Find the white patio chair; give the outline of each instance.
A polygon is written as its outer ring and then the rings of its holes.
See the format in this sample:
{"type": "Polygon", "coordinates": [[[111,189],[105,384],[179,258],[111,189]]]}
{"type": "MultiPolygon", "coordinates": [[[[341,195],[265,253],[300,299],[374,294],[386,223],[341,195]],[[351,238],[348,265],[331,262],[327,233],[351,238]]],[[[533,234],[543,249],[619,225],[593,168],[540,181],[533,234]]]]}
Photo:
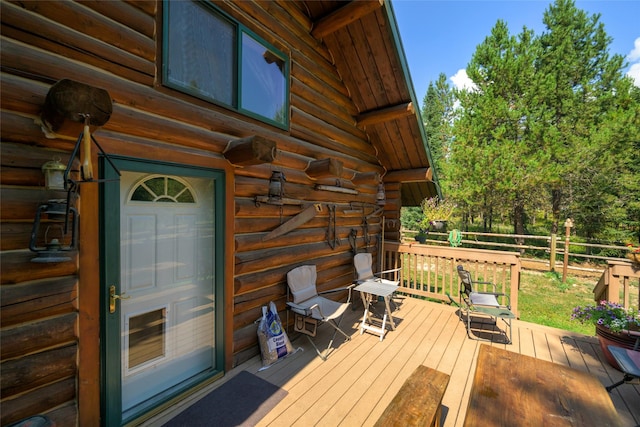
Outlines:
{"type": "Polygon", "coordinates": [[[354,285],[318,293],[316,287],[317,274],[315,265],[304,265],[287,272],[288,293],[287,298],[289,307],[295,314],[295,330],[306,335],[308,339],[322,360],[326,360],[330,352],[337,333],[342,334],[348,342],[352,338],[339,327],[344,313],[351,304],[351,291],[354,285]],[[321,351],[312,338],[316,335],[315,325],[319,322],[328,324],[335,329],[326,349],[321,351]],[[344,291],[348,289],[348,298],[346,302],[342,303],[320,296],[333,292],[344,291]],[[307,319],[311,320],[312,327],[305,327],[307,319]],[[294,301],[289,301],[291,295],[294,301]]]}
{"type": "MultiPolygon", "coordinates": [[[[400,280],[392,280],[381,277],[386,274],[395,273],[399,272],[402,267],[398,268],[386,270],[374,274],[373,269],[372,253],[363,252],[355,255],[354,258],[354,265],[356,272],[356,277],[355,284],[360,284],[366,281],[371,280],[399,287],[400,280]]],[[[392,299],[395,297],[395,293],[391,296],[390,301],[394,307],[394,311],[398,309],[398,304],[392,299]]]]}

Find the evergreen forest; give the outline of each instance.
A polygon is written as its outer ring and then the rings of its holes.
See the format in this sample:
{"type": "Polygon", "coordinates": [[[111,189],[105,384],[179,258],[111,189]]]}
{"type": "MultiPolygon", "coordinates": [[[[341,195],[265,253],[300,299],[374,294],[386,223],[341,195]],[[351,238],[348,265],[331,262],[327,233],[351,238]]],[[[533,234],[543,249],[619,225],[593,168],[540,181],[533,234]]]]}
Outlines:
{"type": "MultiPolygon", "coordinates": [[[[623,56],[608,52],[611,41],[598,14],[591,15],[577,8],[573,0],[555,0],[542,15],[544,30],[538,35],[525,27],[517,34],[511,33],[506,22],[499,20],[469,60],[466,70],[474,85],[469,89],[457,89],[450,86],[442,73],[436,82],[431,82],[423,99],[422,115],[441,194],[457,206],[452,220],[455,228],[490,232],[499,224],[507,224],[513,234],[530,234],[534,226],[538,232],[541,225],[550,233],[562,232],[565,218],[573,218],[574,233],[586,239],[640,245],[640,89],[622,72],[626,66],[623,56]]],[[[420,214],[420,207],[403,211],[403,225],[409,229],[420,214]]]]}

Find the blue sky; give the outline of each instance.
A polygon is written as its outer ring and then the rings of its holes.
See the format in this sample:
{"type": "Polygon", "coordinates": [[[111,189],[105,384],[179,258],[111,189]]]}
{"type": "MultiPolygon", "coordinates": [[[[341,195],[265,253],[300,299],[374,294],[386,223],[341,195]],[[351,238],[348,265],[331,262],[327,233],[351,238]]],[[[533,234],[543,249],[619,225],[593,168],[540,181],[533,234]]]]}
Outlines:
{"type": "MultiPolygon", "coordinates": [[[[544,12],[554,0],[391,0],[399,28],[404,49],[418,101],[421,105],[430,81],[436,81],[440,73],[445,73],[450,85],[460,87],[468,80],[464,71],[476,48],[489,34],[499,18],[506,22],[512,35],[520,34],[524,25],[539,35],[546,29],[542,21],[544,12]]],[[[640,0],[576,0],[576,7],[585,11],[590,15],[598,13],[608,35],[613,38],[610,48],[610,54],[622,54],[629,65],[624,71],[635,79],[636,86],[640,86],[640,0]]]]}

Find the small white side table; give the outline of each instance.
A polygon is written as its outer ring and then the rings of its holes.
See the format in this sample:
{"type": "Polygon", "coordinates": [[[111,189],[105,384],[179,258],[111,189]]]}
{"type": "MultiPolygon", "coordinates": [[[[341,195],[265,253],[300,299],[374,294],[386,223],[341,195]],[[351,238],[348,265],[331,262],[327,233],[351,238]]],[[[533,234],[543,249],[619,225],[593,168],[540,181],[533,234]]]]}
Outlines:
{"type": "Polygon", "coordinates": [[[395,331],[395,324],[390,307],[390,300],[392,295],[399,287],[383,279],[372,279],[362,282],[353,289],[360,292],[365,309],[364,315],[360,327],[360,334],[363,334],[366,329],[380,335],[380,341],[382,341],[386,331],[386,323],[388,318],[391,329],[395,331]],[[370,305],[375,297],[382,297],[385,304],[385,311],[382,319],[382,323],[381,327],[376,326],[371,322],[373,316],[370,309],[370,305]]]}

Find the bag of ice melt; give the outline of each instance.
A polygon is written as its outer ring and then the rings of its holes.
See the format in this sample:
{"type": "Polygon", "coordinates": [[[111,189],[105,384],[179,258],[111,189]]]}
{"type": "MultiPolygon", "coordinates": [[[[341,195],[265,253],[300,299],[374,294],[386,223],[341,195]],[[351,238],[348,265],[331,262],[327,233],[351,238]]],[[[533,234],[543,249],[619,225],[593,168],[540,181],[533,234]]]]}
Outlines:
{"type": "Polygon", "coordinates": [[[262,310],[263,315],[259,323],[257,332],[262,355],[263,367],[267,367],[290,354],[293,353],[293,348],[279,318],[275,304],[271,301],[268,308],[263,305],[262,310]]]}

